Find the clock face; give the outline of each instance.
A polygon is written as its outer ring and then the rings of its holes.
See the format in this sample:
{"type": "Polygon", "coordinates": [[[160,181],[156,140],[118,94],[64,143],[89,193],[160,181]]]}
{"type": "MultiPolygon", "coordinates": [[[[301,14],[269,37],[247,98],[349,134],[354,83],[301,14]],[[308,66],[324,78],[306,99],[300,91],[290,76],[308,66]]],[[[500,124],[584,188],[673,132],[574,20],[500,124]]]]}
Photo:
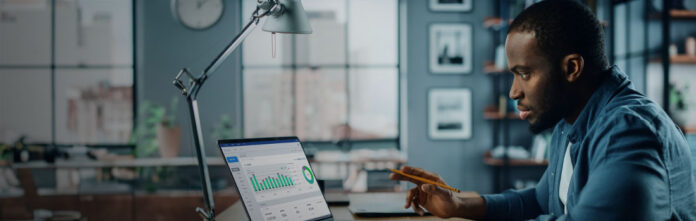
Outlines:
{"type": "Polygon", "coordinates": [[[223,0],[172,0],[172,7],[174,15],[181,23],[187,27],[194,29],[204,29],[210,27],[218,21],[222,15],[224,9],[223,0]]]}

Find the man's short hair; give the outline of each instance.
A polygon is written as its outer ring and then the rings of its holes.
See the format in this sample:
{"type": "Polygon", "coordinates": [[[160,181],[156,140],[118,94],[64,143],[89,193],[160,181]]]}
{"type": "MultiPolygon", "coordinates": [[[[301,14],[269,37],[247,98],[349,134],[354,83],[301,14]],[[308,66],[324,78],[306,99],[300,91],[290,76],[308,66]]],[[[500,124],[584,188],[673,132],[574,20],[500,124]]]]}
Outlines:
{"type": "Polygon", "coordinates": [[[583,57],[584,61],[584,70],[597,73],[608,69],[608,62],[604,50],[604,35],[602,27],[591,10],[578,2],[569,0],[547,0],[532,5],[520,13],[514,20],[510,26],[508,32],[533,32],[534,35],[541,52],[545,54],[554,65],[559,65],[562,58],[569,54],[577,53],[583,57]]]}

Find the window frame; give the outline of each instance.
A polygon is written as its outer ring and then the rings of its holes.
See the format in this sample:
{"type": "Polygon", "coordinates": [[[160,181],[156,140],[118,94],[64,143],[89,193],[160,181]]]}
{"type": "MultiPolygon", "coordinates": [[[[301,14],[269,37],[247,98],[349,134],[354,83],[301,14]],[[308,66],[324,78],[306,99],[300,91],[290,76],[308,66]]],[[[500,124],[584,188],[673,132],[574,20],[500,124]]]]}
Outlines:
{"type": "MultiPolygon", "coordinates": [[[[345,71],[345,87],[350,88],[350,70],[358,68],[394,68],[396,71],[396,98],[396,123],[395,127],[396,133],[396,137],[389,137],[373,139],[342,139],[337,142],[325,140],[304,140],[301,142],[311,149],[325,149],[329,147],[340,149],[352,149],[357,146],[359,150],[364,144],[368,148],[372,148],[369,144],[394,142],[394,148],[398,150],[402,149],[403,136],[402,125],[402,96],[404,96],[402,89],[402,75],[403,73],[401,36],[402,28],[402,0],[395,0],[396,14],[395,22],[396,28],[395,46],[396,50],[395,62],[393,65],[377,64],[363,65],[365,64],[351,64],[349,50],[349,28],[350,12],[349,0],[346,0],[345,5],[346,14],[345,39],[346,46],[345,55],[345,65],[326,64],[322,65],[298,64],[294,56],[290,65],[281,64],[276,66],[268,65],[248,65],[252,68],[275,68],[285,71],[290,71],[292,76],[293,99],[297,99],[295,92],[296,82],[298,71],[302,69],[340,68],[345,71]]],[[[245,101],[245,87],[244,80],[247,67],[244,63],[244,56],[241,52],[240,61],[240,76],[241,94],[241,117],[240,121],[242,137],[245,137],[245,109],[244,105],[245,101]]],[[[350,92],[346,96],[346,122],[350,122],[351,104],[350,99],[350,92]]],[[[244,6],[243,1],[238,2],[241,14],[240,25],[244,25],[244,6]]],[[[295,35],[290,35],[291,41],[291,50],[294,55],[296,51],[295,47],[296,39],[295,35]]],[[[293,132],[295,132],[295,117],[297,109],[293,101],[293,111],[292,118],[293,132]]],[[[242,46],[239,50],[246,50],[242,46]]]]}
{"type": "Polygon", "coordinates": [[[137,59],[136,36],[137,32],[136,25],[136,0],[130,0],[130,16],[131,20],[130,24],[131,34],[131,60],[129,65],[120,64],[98,65],[85,64],[71,65],[58,64],[56,57],[56,32],[57,6],[55,0],[45,0],[49,6],[50,28],[50,48],[49,63],[45,65],[44,64],[36,65],[37,64],[27,65],[4,64],[0,65],[0,69],[6,70],[19,69],[28,69],[45,70],[49,72],[51,91],[48,95],[51,102],[50,118],[51,120],[50,139],[48,143],[41,141],[32,143],[40,145],[50,145],[58,147],[68,147],[78,145],[90,147],[125,148],[133,148],[134,146],[130,141],[116,142],[58,142],[57,132],[57,121],[63,119],[56,116],[56,94],[58,93],[56,85],[56,80],[59,76],[55,72],[70,70],[130,70],[131,74],[132,107],[131,111],[132,115],[132,124],[134,128],[137,122],[137,112],[138,104],[136,100],[137,96],[137,59]]]}

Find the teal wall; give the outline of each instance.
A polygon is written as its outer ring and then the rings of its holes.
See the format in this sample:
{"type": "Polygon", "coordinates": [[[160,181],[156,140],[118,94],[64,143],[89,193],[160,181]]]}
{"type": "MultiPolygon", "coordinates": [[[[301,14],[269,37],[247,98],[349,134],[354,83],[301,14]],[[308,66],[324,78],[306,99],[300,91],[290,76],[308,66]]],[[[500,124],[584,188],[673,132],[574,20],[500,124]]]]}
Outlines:
{"type": "MultiPolygon", "coordinates": [[[[187,106],[184,98],[171,83],[175,76],[181,68],[187,68],[197,75],[207,66],[241,29],[240,13],[241,12],[239,0],[224,0],[225,6],[222,18],[213,26],[206,30],[198,31],[186,28],[173,17],[170,2],[166,0],[141,0],[136,2],[136,38],[137,102],[147,100],[168,107],[171,99],[175,96],[180,97],[176,121],[182,128],[182,139],[180,155],[187,156],[195,155],[193,145],[187,106]]],[[[240,50],[236,50],[211,77],[199,94],[199,106],[207,155],[218,155],[216,140],[211,139],[212,128],[219,120],[221,115],[226,114],[236,119],[241,119],[240,104],[241,100],[240,75],[240,50]]]]}

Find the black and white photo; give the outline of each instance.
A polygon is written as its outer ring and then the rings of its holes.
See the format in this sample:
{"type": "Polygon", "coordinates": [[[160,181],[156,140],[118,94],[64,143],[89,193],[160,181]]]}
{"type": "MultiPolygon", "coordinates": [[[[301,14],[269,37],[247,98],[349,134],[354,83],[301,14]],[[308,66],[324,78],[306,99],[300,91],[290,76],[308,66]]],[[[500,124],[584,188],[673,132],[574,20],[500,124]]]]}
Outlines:
{"type": "Polygon", "coordinates": [[[441,11],[458,12],[462,12],[471,11],[472,7],[472,0],[430,0],[430,9],[434,11],[441,11]]]}
{"type": "Polygon", "coordinates": [[[471,138],[472,132],[472,123],[471,90],[464,88],[439,88],[430,90],[428,96],[429,103],[428,118],[429,137],[432,139],[467,139],[471,138]]]}
{"type": "Polygon", "coordinates": [[[462,24],[433,24],[430,28],[430,50],[429,59],[431,73],[440,74],[464,74],[471,73],[472,69],[472,26],[463,22],[462,24]]]}

